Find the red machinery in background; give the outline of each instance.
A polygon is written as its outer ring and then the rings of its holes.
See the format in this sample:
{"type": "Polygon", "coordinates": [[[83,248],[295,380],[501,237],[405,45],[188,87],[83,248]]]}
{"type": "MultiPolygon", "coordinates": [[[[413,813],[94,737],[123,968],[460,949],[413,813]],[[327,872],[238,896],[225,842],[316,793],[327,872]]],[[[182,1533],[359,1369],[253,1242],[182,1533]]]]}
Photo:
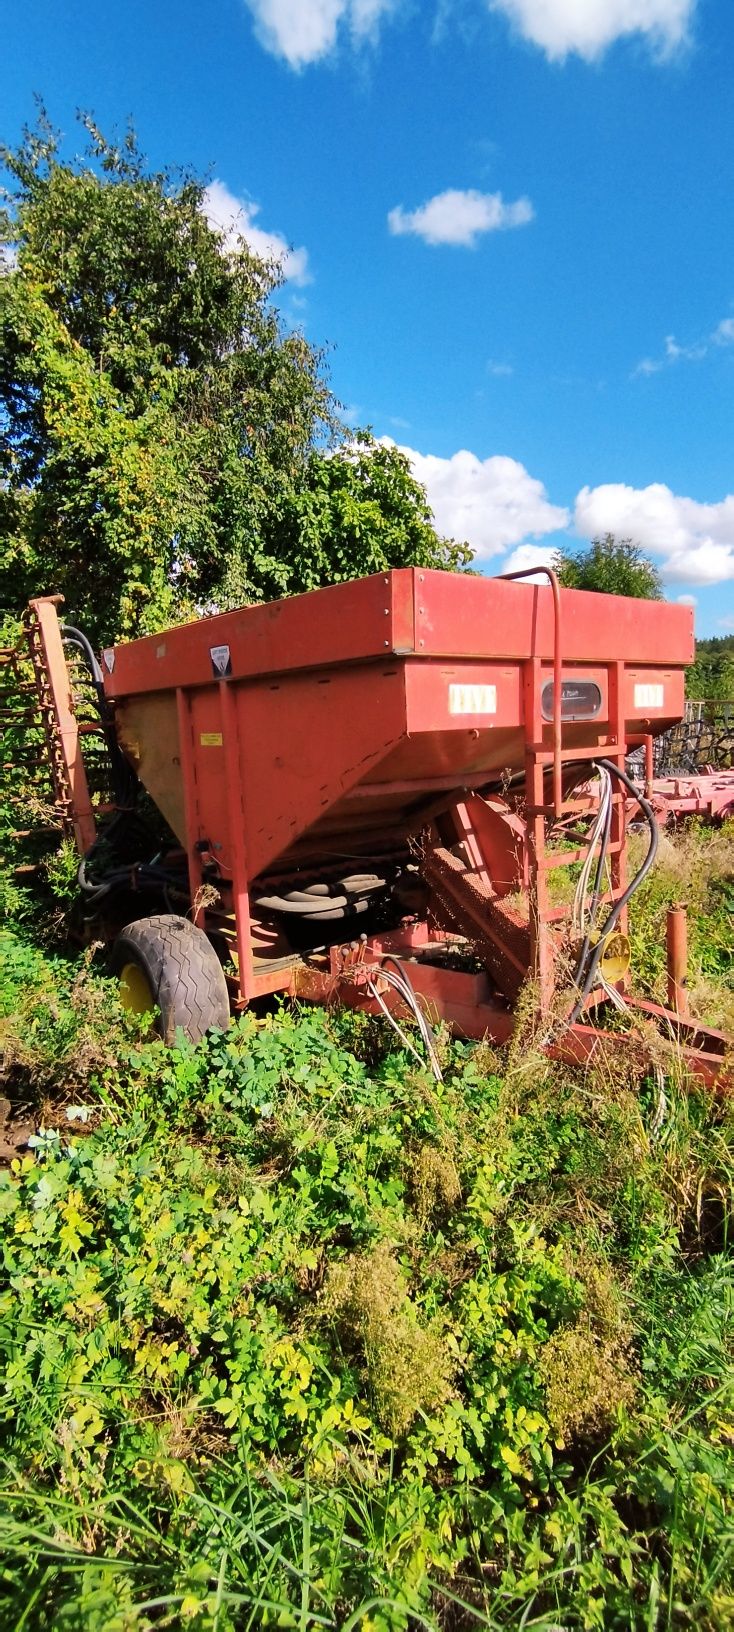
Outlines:
{"type": "Polygon", "coordinates": [[[734,772],[730,770],[717,770],[715,766],[710,765],[699,772],[688,774],[676,773],[647,780],[644,791],[660,825],[664,826],[696,817],[707,823],[716,824],[734,816],[734,772]]]}
{"type": "MultiPolygon", "coordinates": [[[[258,998],[277,993],[379,1011],[443,1018],[465,1037],[507,1040],[518,996],[528,976],[535,980],[544,1043],[567,1059],[587,1059],[604,1036],[599,1005],[614,1005],[659,1022],[698,1074],[712,1083],[721,1072],[727,1040],[678,1012],[633,999],[629,991],[626,913],[629,897],[654,860],[658,824],[624,770],[627,754],[679,720],[684,710],[684,669],[693,659],[693,612],[684,607],[560,589],[551,571],[548,585],[404,568],[267,605],[247,607],[110,648],[91,662],[103,729],[118,761],[117,796],[97,836],[63,660],[63,642],[84,638],[59,626],[53,601],[32,602],[30,630],[47,698],[47,727],[59,788],[83,858],[79,880],[90,914],[124,921],[113,952],[127,1002],[142,1009],[158,1004],[169,1036],[178,1024],[192,1037],[258,998]],[[134,785],[147,791],[171,833],[155,854],[130,855],[125,825],[135,803],[134,785]],[[626,805],[635,796],[649,827],[649,851],[636,879],[628,880],[626,805]],[[580,863],[573,909],[557,904],[550,882],[554,868],[580,863]],[[601,792],[593,822],[568,840],[568,823],[589,815],[582,785],[598,774],[601,792]]],[[[672,991],[684,991],[680,967],[672,991]]]]}

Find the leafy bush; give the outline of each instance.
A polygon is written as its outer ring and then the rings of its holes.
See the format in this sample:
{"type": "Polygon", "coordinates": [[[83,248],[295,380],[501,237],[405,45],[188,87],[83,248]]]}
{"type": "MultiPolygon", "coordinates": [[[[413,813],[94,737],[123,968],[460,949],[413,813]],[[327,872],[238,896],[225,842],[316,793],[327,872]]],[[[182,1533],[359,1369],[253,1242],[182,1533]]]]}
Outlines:
{"type": "Polygon", "coordinates": [[[260,1021],[248,1016],[195,1049],[147,1040],[116,1012],[114,993],[88,968],[50,959],[6,932],[1,985],[9,1093],[54,1092],[33,1149],[0,1175],[0,1491],[0,1625],[78,1629],[300,1627],[541,1626],[727,1626],[732,1616],[733,1287],[727,1230],[732,1171],[732,1121],[703,1098],[580,1078],[554,1069],[498,1075],[490,1052],[453,1044],[438,1086],[392,1051],[376,1023],[290,1010],[260,1021]]]}

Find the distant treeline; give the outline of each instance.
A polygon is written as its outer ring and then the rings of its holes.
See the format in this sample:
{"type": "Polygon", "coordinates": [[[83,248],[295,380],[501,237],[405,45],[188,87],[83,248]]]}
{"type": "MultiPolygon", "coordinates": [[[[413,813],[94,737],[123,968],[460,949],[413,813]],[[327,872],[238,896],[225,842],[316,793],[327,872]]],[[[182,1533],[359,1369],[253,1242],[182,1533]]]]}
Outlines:
{"type": "Polygon", "coordinates": [[[687,673],[687,694],[692,700],[713,699],[734,702],[734,634],[696,641],[696,660],[687,673]]]}

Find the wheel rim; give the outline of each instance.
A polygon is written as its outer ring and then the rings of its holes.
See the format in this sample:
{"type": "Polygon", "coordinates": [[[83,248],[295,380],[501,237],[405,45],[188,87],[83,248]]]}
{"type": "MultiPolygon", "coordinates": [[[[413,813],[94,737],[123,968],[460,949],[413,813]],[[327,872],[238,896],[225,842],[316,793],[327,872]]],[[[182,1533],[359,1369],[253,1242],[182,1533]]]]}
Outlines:
{"type": "Polygon", "coordinates": [[[155,996],[145,971],[136,963],[130,962],[124,965],[120,975],[119,996],[122,1007],[129,1012],[140,1015],[153,1011],[156,1006],[155,996]]]}

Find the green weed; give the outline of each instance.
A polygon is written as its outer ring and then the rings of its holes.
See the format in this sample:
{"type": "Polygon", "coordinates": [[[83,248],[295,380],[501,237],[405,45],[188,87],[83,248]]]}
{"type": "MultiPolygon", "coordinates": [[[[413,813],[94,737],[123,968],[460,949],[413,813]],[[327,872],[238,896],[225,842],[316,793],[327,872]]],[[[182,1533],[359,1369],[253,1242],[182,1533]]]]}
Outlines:
{"type": "Polygon", "coordinates": [[[195,1049],[143,1038],[89,962],[51,957],[8,929],[0,942],[0,1018],[8,1092],[36,1098],[40,1128],[33,1145],[0,1179],[0,1627],[108,1632],[186,1626],[220,1632],[267,1626],[391,1629],[729,1627],[734,1611],[734,1291],[729,1228],[734,1137],[729,1110],[671,1081],[639,1082],[607,1062],[597,1076],[571,1074],[527,1053],[507,1062],[489,1050],[447,1044],[443,1084],[417,1073],[380,1026],[318,1011],[244,1018],[195,1049]]]}

